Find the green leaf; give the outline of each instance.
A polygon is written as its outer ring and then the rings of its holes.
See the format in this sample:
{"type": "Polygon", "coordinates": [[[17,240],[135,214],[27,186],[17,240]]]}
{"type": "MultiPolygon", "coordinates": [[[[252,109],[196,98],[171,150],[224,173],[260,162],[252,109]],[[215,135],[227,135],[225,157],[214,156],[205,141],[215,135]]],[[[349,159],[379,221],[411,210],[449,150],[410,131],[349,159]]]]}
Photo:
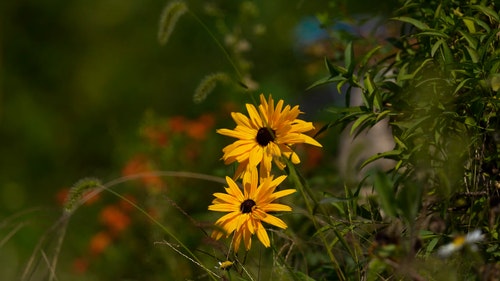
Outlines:
{"type": "Polygon", "coordinates": [[[372,49],[363,56],[360,62],[360,67],[361,73],[365,71],[364,69],[368,64],[369,60],[373,57],[374,54],[380,50],[382,46],[378,46],[372,49]]]}
{"type": "Polygon", "coordinates": [[[342,234],[339,230],[339,228],[334,227],[332,229],[338,240],[345,249],[345,250],[349,252],[350,256],[353,257],[356,255],[353,251],[353,247],[346,241],[345,237],[347,237],[347,235],[352,229],[347,228],[343,229],[342,234]]]}
{"type": "Polygon", "coordinates": [[[471,8],[481,11],[483,14],[487,15],[490,19],[494,19],[497,23],[499,20],[499,16],[497,12],[490,8],[482,5],[472,5],[471,8]]]}
{"type": "Polygon", "coordinates": [[[478,63],[479,59],[478,52],[477,54],[476,50],[468,46],[465,46],[465,48],[466,48],[473,63],[478,63]]]}
{"type": "Polygon", "coordinates": [[[471,18],[471,20],[472,20],[479,26],[484,29],[485,32],[488,33],[491,31],[491,27],[485,22],[482,20],[478,18],[471,18]]]}
{"type": "Polygon", "coordinates": [[[326,197],[328,198],[324,198],[319,201],[319,204],[329,204],[343,202],[347,202],[353,199],[347,198],[343,198],[345,197],[340,198],[334,197],[326,197]]]}
{"type": "Polygon", "coordinates": [[[366,272],[367,271],[366,276],[367,274],[366,280],[368,281],[372,281],[381,280],[382,273],[389,267],[386,263],[379,259],[379,258],[374,257],[369,261],[366,272]]]}
{"type": "MultiPolygon", "coordinates": [[[[432,62],[434,60],[431,58],[427,58],[429,59],[424,60],[418,68],[410,74],[404,74],[398,75],[398,81],[408,80],[413,79],[415,78],[416,74],[422,70],[427,64],[432,62]]],[[[406,73],[407,64],[405,64],[401,69],[401,73],[406,73]]]]}
{"type": "Polygon", "coordinates": [[[360,167],[360,168],[364,168],[367,165],[376,160],[383,158],[392,159],[396,160],[402,153],[402,151],[400,150],[392,150],[386,152],[378,153],[370,157],[364,161],[360,167]]]}
{"type": "Polygon", "coordinates": [[[347,70],[344,68],[331,63],[326,56],[324,59],[326,67],[329,72],[331,77],[333,77],[337,76],[341,74],[343,75],[347,73],[347,70]]]}
{"type": "Polygon", "coordinates": [[[378,199],[382,209],[388,216],[395,217],[396,215],[396,199],[394,193],[393,183],[386,174],[380,171],[376,171],[374,177],[375,177],[374,184],[374,188],[377,194],[378,199]]]}
{"type": "Polygon", "coordinates": [[[314,281],[316,280],[311,277],[300,271],[293,271],[293,273],[291,273],[295,276],[293,277],[299,278],[295,280],[308,281],[314,281]]]}
{"type": "Polygon", "coordinates": [[[346,47],[344,54],[344,58],[346,67],[348,72],[346,73],[350,76],[353,73],[355,65],[354,58],[353,46],[352,42],[349,42],[346,47]]]}
{"type": "Polygon", "coordinates": [[[375,91],[373,99],[373,108],[378,111],[380,111],[381,110],[383,106],[382,105],[382,98],[379,91],[375,91]]]}
{"type": "Polygon", "coordinates": [[[413,18],[403,16],[401,17],[395,17],[391,19],[396,20],[412,24],[412,25],[421,30],[429,29],[429,26],[426,24],[420,21],[413,18]]]}
{"type": "Polygon", "coordinates": [[[306,91],[319,86],[332,83],[345,81],[346,80],[345,78],[340,76],[335,76],[337,77],[325,77],[318,80],[314,82],[309,86],[306,89],[306,91]]]}
{"type": "Polygon", "coordinates": [[[437,37],[448,38],[450,37],[446,34],[440,31],[436,30],[428,30],[421,32],[415,35],[418,36],[424,36],[437,37]]]}
{"type": "Polygon", "coordinates": [[[498,32],[500,32],[500,29],[494,29],[489,35],[486,41],[481,43],[477,51],[480,59],[481,60],[488,54],[491,47],[491,43],[492,45],[494,41],[498,40],[498,32]]]}
{"type": "Polygon", "coordinates": [[[369,72],[368,71],[365,75],[364,80],[364,85],[368,91],[368,92],[371,96],[372,92],[373,94],[374,88],[371,77],[369,72]]]}
{"type": "Polygon", "coordinates": [[[471,36],[472,35],[461,30],[457,31],[462,35],[464,39],[468,42],[470,48],[477,49],[478,40],[471,36]]]}
{"type": "Polygon", "coordinates": [[[370,113],[367,114],[363,115],[356,120],[353,124],[351,128],[350,132],[351,136],[355,130],[364,122],[369,118],[374,116],[370,113]]]}
{"type": "MultiPolygon", "coordinates": [[[[402,139],[407,139],[414,134],[415,134],[415,131],[421,130],[423,125],[420,124],[429,119],[434,117],[430,115],[419,118],[417,118],[413,121],[408,121],[408,124],[410,124],[406,131],[404,131],[401,135],[402,139]]],[[[397,125],[401,125],[402,124],[400,123],[397,125]]],[[[402,123],[406,123],[407,122],[402,122],[402,123]]]]}
{"type": "Polygon", "coordinates": [[[417,216],[421,205],[422,191],[423,189],[419,186],[412,184],[407,183],[402,189],[398,192],[397,199],[398,206],[401,211],[402,215],[407,221],[410,224],[412,224],[417,216]]]}
{"type": "Polygon", "coordinates": [[[454,95],[459,92],[461,88],[462,89],[464,85],[472,79],[473,78],[467,78],[463,80],[457,85],[457,86],[454,91],[453,94],[454,95]]]}
{"type": "Polygon", "coordinates": [[[477,124],[476,120],[472,117],[468,116],[470,117],[466,117],[464,121],[464,125],[465,124],[469,126],[473,127],[477,126],[477,124]]]}
{"type": "Polygon", "coordinates": [[[406,150],[407,148],[407,147],[397,136],[393,136],[395,142],[397,146],[401,148],[406,150]]]}
{"type": "Polygon", "coordinates": [[[378,122],[382,120],[388,116],[391,112],[390,110],[385,110],[379,113],[377,113],[376,122],[378,122]]]}
{"type": "Polygon", "coordinates": [[[434,57],[437,50],[439,50],[439,49],[444,42],[444,40],[440,39],[441,40],[437,40],[433,45],[431,49],[431,57],[434,57]]]}
{"type": "MultiPolygon", "coordinates": [[[[474,20],[468,17],[465,17],[462,19],[467,28],[470,34],[471,33],[476,33],[476,30],[474,20]]],[[[460,29],[459,32],[461,32],[460,29]]]]}
{"type": "Polygon", "coordinates": [[[359,114],[367,111],[360,106],[354,106],[352,107],[331,107],[326,109],[327,112],[330,112],[335,114],[344,113],[352,113],[359,114]]]}
{"type": "Polygon", "coordinates": [[[495,92],[497,92],[500,88],[500,74],[497,73],[490,76],[490,83],[491,89],[495,92]]]}
{"type": "Polygon", "coordinates": [[[439,241],[439,237],[436,237],[432,239],[428,244],[426,248],[426,252],[427,254],[431,254],[434,250],[436,246],[439,241]]]}
{"type": "MultiPolygon", "coordinates": [[[[337,91],[338,93],[342,93],[342,87],[349,81],[343,77],[342,76],[342,80],[337,83],[337,91]]],[[[350,89],[350,86],[349,87],[350,89]]]]}
{"type": "Polygon", "coordinates": [[[447,42],[443,42],[443,44],[441,44],[441,46],[440,50],[442,50],[442,55],[444,63],[445,69],[449,68],[454,62],[454,58],[452,54],[450,49],[446,43],[447,42]]]}

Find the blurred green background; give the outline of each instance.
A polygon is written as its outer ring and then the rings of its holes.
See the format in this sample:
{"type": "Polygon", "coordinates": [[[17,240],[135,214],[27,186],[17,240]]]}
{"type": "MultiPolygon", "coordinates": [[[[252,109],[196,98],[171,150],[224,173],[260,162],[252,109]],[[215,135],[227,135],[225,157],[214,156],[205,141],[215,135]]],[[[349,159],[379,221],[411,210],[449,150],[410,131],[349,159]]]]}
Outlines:
{"type": "MultiPolygon", "coordinates": [[[[185,170],[222,176],[225,168],[220,159],[222,147],[230,141],[214,133],[216,128],[233,126],[225,106],[232,106],[231,110],[241,110],[250,97],[236,84],[219,85],[204,103],[194,104],[192,96],[201,79],[210,73],[222,71],[234,76],[232,67],[209,33],[188,13],[180,19],[168,43],[162,47],[157,40],[159,18],[166,1],[105,0],[101,1],[36,1],[2,1],[0,8],[0,275],[9,279],[19,275],[40,238],[62,212],[57,194],[83,177],[94,176],[105,182],[121,176],[129,160],[139,153],[151,156],[157,170],[185,170]],[[169,142],[166,154],[146,143],[142,133],[147,125],[160,123],[174,116],[183,116],[189,120],[195,120],[205,113],[214,114],[215,121],[206,138],[199,142],[201,154],[193,163],[186,162],[181,148],[183,141],[169,142]]],[[[333,100],[335,93],[306,93],[305,89],[318,78],[324,76],[323,55],[335,56],[335,42],[324,41],[318,50],[307,50],[306,45],[325,39],[317,24],[297,37],[297,28],[302,20],[316,16],[329,21],[340,19],[352,21],[355,14],[376,14],[389,10],[393,1],[378,3],[370,1],[266,1],[187,1],[188,6],[207,26],[218,40],[225,46],[242,72],[259,85],[251,93],[271,93],[277,98],[285,98],[289,104],[299,103],[306,113],[306,119],[321,120],[321,114],[315,114],[333,100]],[[227,46],[231,35],[250,47],[239,52],[227,46]],[[311,32],[312,42],[304,39],[311,32]]],[[[63,244],[62,260],[70,261],[81,255],[91,236],[102,227],[97,219],[100,206],[91,211],[86,211],[69,226],[68,241],[63,244]]],[[[205,201],[194,199],[182,208],[191,213],[204,213],[218,184],[188,181],[175,184],[179,186],[207,184],[209,188],[199,193],[205,201]]],[[[93,273],[101,279],[123,276],[135,278],[145,273],[117,274],[128,269],[126,262],[134,261],[134,253],[127,259],[122,246],[114,258],[126,263],[119,266],[101,265],[101,270],[108,274],[93,273]]],[[[176,196],[173,191],[169,196],[186,201],[183,189],[176,196]]],[[[101,202],[101,206],[115,203],[115,198],[101,202]]],[[[334,151],[335,144],[333,136],[328,146],[334,151]]]]}

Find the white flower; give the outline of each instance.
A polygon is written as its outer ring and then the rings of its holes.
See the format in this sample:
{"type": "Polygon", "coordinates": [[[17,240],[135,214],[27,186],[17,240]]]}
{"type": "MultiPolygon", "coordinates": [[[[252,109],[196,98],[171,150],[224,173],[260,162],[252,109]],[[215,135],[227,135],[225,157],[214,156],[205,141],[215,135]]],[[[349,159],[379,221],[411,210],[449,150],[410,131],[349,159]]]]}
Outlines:
{"type": "Polygon", "coordinates": [[[472,250],[475,251],[478,249],[475,243],[482,241],[484,237],[480,230],[477,229],[472,232],[465,234],[467,235],[462,235],[456,236],[452,242],[448,244],[444,245],[440,248],[439,248],[437,253],[440,257],[444,258],[448,257],[453,253],[467,246],[472,250]]]}

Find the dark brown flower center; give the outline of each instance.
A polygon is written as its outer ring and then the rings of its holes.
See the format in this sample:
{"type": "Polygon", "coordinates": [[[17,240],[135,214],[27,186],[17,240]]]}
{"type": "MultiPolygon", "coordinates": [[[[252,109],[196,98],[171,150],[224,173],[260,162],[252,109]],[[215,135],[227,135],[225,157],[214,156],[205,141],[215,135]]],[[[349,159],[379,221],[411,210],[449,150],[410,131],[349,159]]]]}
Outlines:
{"type": "Polygon", "coordinates": [[[252,199],[248,199],[241,203],[240,209],[242,213],[248,213],[252,212],[252,208],[256,205],[255,201],[251,200],[252,199]]]}
{"type": "Polygon", "coordinates": [[[269,128],[263,127],[265,128],[260,128],[257,133],[256,140],[260,146],[267,146],[270,142],[274,141],[275,137],[275,131],[269,128]]]}

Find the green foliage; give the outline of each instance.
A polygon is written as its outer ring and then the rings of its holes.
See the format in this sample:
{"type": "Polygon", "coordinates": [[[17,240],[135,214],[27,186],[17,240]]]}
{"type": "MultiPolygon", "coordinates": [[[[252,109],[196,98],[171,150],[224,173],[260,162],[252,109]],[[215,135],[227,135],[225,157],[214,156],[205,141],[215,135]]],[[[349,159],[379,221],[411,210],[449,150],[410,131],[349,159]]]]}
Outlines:
{"type": "MultiPolygon", "coordinates": [[[[335,83],[339,92],[344,85],[348,85],[347,94],[354,88],[359,88],[363,105],[331,108],[336,117],[326,128],[339,124],[344,127],[351,123],[350,134],[356,136],[383,120],[388,120],[395,146],[392,150],[380,153],[367,158],[361,168],[382,158],[396,161],[389,172],[378,171],[370,174],[377,200],[386,216],[386,221],[394,225],[399,219],[408,230],[408,243],[414,243],[418,228],[426,229],[431,226],[422,223],[437,214],[445,223],[446,227],[435,234],[441,235],[483,229],[488,237],[493,237],[498,226],[498,211],[486,211],[495,209],[498,201],[499,165],[499,154],[498,137],[500,125],[497,113],[500,105],[498,93],[499,52],[499,15],[493,3],[486,1],[471,3],[467,1],[430,1],[411,0],[403,2],[392,19],[393,23],[400,26],[401,34],[388,39],[392,47],[377,46],[364,54],[353,55],[352,48],[356,41],[346,44],[343,67],[327,59],[326,64],[329,76],[314,83],[312,87],[329,83],[335,83]],[[464,197],[467,201],[459,206],[454,198],[464,197]]],[[[388,264],[379,259],[370,261],[369,279],[382,276],[388,264]]],[[[487,253],[485,257],[486,263],[496,261],[495,254],[487,253]]],[[[426,249],[433,249],[437,240],[433,239],[426,249]]],[[[410,256],[413,251],[407,248],[407,252],[410,256]]]]}
{"type": "MultiPolygon", "coordinates": [[[[0,220],[0,260],[12,268],[6,276],[21,268],[21,280],[49,279],[94,280],[138,279],[241,280],[488,280],[500,275],[499,226],[500,222],[499,123],[500,55],[499,51],[500,15],[492,1],[434,1],[416,0],[375,2],[342,0],[317,3],[275,1],[188,1],[171,1],[157,10],[160,19],[156,42],[147,49],[143,44],[155,36],[152,22],[143,23],[151,32],[129,44],[131,49],[152,55],[145,60],[160,61],[156,68],[150,64],[137,71],[136,66],[144,64],[143,56],[133,62],[129,76],[109,76],[124,66],[111,67],[109,58],[123,55],[115,54],[124,40],[105,46],[107,53],[76,58],[77,85],[87,97],[75,95],[75,104],[69,107],[70,115],[92,115],[97,111],[105,112],[73,127],[83,141],[76,147],[84,161],[62,166],[70,179],[92,164],[102,168],[98,175],[123,174],[106,183],[87,177],[72,186],[53,222],[41,235],[25,225],[49,221],[38,209],[0,220]],[[210,237],[215,216],[206,212],[211,199],[225,182],[220,176],[234,173],[232,166],[225,170],[219,160],[223,141],[213,131],[224,126],[229,115],[260,91],[294,100],[305,87],[304,81],[316,79],[317,64],[326,69],[324,77],[311,84],[309,90],[326,89],[344,94],[345,106],[329,106],[322,114],[324,125],[316,134],[325,149],[318,159],[304,146],[295,149],[304,161],[296,166],[287,160],[285,188],[295,188],[299,192],[282,200],[294,210],[286,214],[274,214],[287,223],[287,230],[268,227],[272,247],[266,249],[255,242],[249,252],[232,253],[230,239],[216,241],[210,237]],[[347,179],[333,166],[339,129],[363,139],[364,133],[385,122],[390,127],[394,148],[365,157],[355,168],[359,173],[355,180],[347,179]],[[304,58],[305,50],[292,49],[288,31],[304,14],[315,14],[330,38],[311,43],[314,50],[326,48],[327,56],[304,58]],[[370,10],[374,5],[389,6],[394,11],[383,25],[391,36],[386,41],[361,31],[329,29],[330,24],[357,21],[351,13],[363,8],[370,10]],[[371,167],[380,160],[392,160],[388,171],[371,167]],[[482,237],[470,242],[465,234],[479,228],[482,237]],[[105,142],[99,137],[111,130],[116,140],[105,142]],[[361,96],[361,104],[348,104],[357,91],[361,96]],[[114,100],[102,93],[113,90],[121,94],[114,100]],[[448,256],[436,254],[447,246],[454,247],[448,256]],[[298,58],[315,61],[307,66],[294,63],[298,58]],[[99,157],[87,152],[87,147],[102,149],[99,157]],[[98,87],[107,80],[116,81],[105,88],[98,87]],[[13,241],[25,248],[24,252],[12,247],[13,241]],[[154,83],[160,90],[146,95],[154,83]],[[134,84],[130,78],[140,75],[140,83],[134,84]],[[196,170],[202,173],[182,172],[178,170],[196,170]],[[103,117],[114,113],[116,120],[103,117]],[[121,137],[127,127],[128,138],[121,137]],[[190,17],[179,20],[187,11],[190,17]],[[125,89],[133,94],[123,96],[125,89]],[[225,94],[210,96],[215,91],[225,94]],[[162,84],[167,76],[169,85],[162,84]]],[[[27,141],[41,138],[53,146],[70,141],[69,135],[54,143],[48,132],[63,132],[74,120],[51,114],[58,107],[40,111],[35,100],[9,97],[16,122],[31,123],[27,141]],[[18,108],[29,109],[18,115],[18,108]]],[[[102,42],[110,30],[100,30],[121,17],[103,12],[95,30],[103,32],[94,42],[102,42]]],[[[37,88],[9,71],[5,85],[24,84],[23,93],[37,88]]],[[[28,186],[46,171],[45,163],[34,166],[38,173],[25,178],[28,186]]],[[[27,161],[17,154],[16,161],[28,166],[36,159],[29,149],[27,161]]],[[[140,25],[142,18],[125,28],[127,36],[140,25]]],[[[40,78],[39,84],[48,84],[49,66],[40,78]]],[[[42,64],[52,54],[41,48],[42,64]]],[[[129,3],[129,12],[143,8],[129,3]]],[[[317,116],[308,110],[306,117],[313,120],[317,116]]],[[[306,97],[310,107],[319,105],[306,97]]],[[[16,191],[18,184],[4,185],[16,191]]]]}

